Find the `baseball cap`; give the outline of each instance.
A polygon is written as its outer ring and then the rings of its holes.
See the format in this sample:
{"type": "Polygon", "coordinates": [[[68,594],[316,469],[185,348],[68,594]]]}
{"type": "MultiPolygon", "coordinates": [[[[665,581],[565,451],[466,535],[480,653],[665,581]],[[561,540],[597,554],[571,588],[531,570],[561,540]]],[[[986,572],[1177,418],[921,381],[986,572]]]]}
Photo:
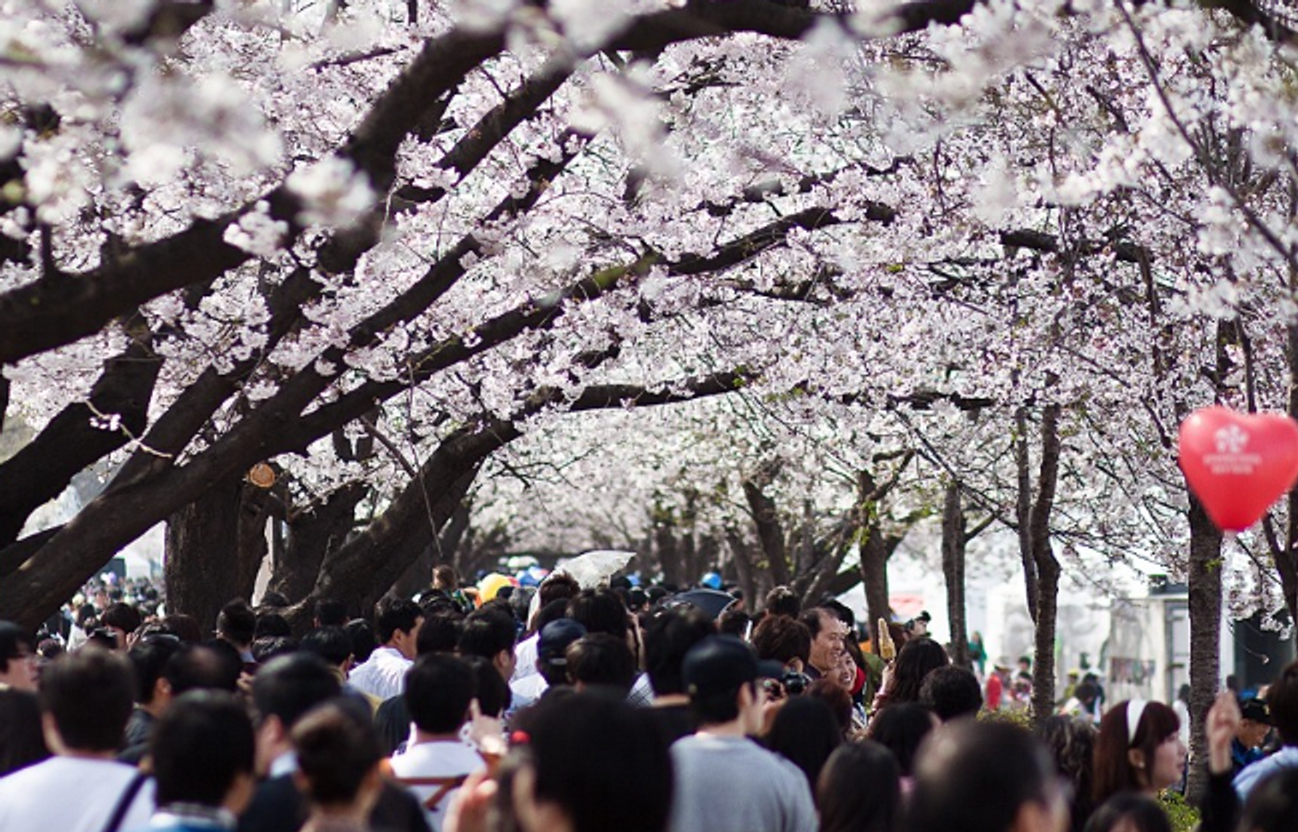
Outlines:
{"type": "Polygon", "coordinates": [[[708,696],[736,689],[742,684],[760,678],[780,678],[784,672],[784,666],[776,661],[759,661],[755,653],[745,642],[734,636],[717,635],[707,637],[695,645],[687,652],[682,665],[682,673],[686,688],[691,696],[708,696]]]}
{"type": "Polygon", "coordinates": [[[1241,716],[1242,718],[1269,725],[1273,724],[1266,704],[1263,700],[1256,698],[1244,699],[1240,704],[1241,716]]]}
{"type": "Polygon", "coordinates": [[[587,634],[586,628],[580,623],[572,619],[562,618],[550,622],[541,629],[537,644],[537,654],[540,659],[548,664],[561,666],[566,664],[565,652],[568,646],[587,634]]]}

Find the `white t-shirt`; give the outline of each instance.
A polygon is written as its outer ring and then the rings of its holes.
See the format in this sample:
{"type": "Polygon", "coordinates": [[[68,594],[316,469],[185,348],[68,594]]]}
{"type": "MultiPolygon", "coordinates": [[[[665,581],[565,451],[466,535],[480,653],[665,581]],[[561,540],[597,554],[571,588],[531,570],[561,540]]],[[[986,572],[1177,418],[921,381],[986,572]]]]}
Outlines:
{"type": "MultiPolygon", "coordinates": [[[[64,757],[55,757],[0,778],[0,832],[102,832],[123,793],[138,772],[136,768],[110,760],[64,757]]],[[[119,826],[122,831],[147,827],[154,808],[154,785],[151,779],[143,784],[119,826]]]]}
{"type": "Polygon", "coordinates": [[[397,648],[387,647],[377,647],[366,662],[352,670],[348,682],[355,688],[380,700],[385,700],[404,693],[404,678],[412,663],[397,648]]]}
{"type": "MultiPolygon", "coordinates": [[[[485,764],[483,759],[474,748],[460,741],[434,741],[414,744],[403,753],[391,758],[391,765],[394,776],[402,780],[429,778],[456,778],[470,774],[483,768],[485,764]]],[[[406,784],[424,806],[425,816],[434,832],[440,830],[450,804],[458,791],[458,787],[452,787],[445,792],[435,808],[429,809],[425,803],[430,797],[442,790],[442,786],[406,784]]]]}

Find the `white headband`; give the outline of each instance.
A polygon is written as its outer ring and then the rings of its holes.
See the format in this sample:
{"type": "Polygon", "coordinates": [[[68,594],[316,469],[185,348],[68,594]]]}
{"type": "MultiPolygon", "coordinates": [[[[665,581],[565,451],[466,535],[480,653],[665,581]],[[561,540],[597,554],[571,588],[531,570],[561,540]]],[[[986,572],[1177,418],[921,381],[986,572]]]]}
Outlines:
{"type": "Polygon", "coordinates": [[[1128,743],[1128,747],[1133,746],[1139,723],[1147,704],[1144,700],[1136,699],[1128,700],[1126,712],[1128,743]]]}

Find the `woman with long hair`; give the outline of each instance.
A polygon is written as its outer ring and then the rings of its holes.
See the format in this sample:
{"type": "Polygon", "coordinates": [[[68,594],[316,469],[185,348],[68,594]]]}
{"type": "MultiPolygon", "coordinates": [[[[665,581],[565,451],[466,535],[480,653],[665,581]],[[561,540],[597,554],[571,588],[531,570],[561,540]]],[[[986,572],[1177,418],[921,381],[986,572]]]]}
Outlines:
{"type": "Polygon", "coordinates": [[[944,648],[935,640],[924,637],[909,640],[900,650],[880,692],[875,698],[873,710],[875,714],[882,710],[897,704],[917,702],[924,678],[931,670],[949,665],[950,660],[944,648]]]}
{"type": "Polygon", "coordinates": [[[1130,700],[1116,704],[1103,717],[1095,744],[1093,774],[1093,805],[1098,806],[1114,795],[1123,792],[1140,792],[1155,798],[1163,789],[1180,782],[1186,761],[1186,749],[1179,737],[1179,720],[1172,708],[1162,703],[1130,700]]]}

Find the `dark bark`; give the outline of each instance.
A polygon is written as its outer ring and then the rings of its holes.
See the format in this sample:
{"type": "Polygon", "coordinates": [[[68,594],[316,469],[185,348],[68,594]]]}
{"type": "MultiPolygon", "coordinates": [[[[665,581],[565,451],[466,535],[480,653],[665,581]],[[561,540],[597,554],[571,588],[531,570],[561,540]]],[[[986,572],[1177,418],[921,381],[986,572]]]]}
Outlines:
{"type": "Polygon", "coordinates": [[[959,667],[970,667],[965,599],[966,519],[962,506],[959,483],[951,482],[947,487],[944,503],[942,530],[942,563],[947,592],[947,607],[950,624],[952,660],[959,667]]]}
{"type": "Polygon", "coordinates": [[[356,525],[355,509],[366,494],[366,488],[358,483],[352,483],[335,490],[322,502],[300,511],[290,511],[287,516],[288,536],[281,554],[274,563],[269,589],[282,593],[292,603],[307,596],[313,587],[326,554],[342,546],[356,525]]]}
{"type": "Polygon", "coordinates": [[[164,570],[169,612],[193,615],[205,632],[212,631],[220,608],[231,599],[251,600],[256,575],[267,550],[266,523],[271,513],[272,493],[239,480],[230,480],[207,492],[203,497],[172,515],[167,524],[164,570]]]}
{"type": "Polygon", "coordinates": [[[765,493],[765,489],[774,478],[779,463],[766,463],[753,476],[745,478],[742,484],[743,490],[756,531],[766,569],[775,586],[788,586],[792,580],[786,548],[785,535],[774,500],[765,493]]]}
{"type": "Polygon", "coordinates": [[[1017,478],[1016,517],[1020,559],[1024,570],[1026,593],[1026,605],[1030,615],[1035,623],[1038,594],[1038,582],[1037,569],[1033,554],[1033,543],[1031,533],[1031,522],[1032,488],[1026,410],[1020,407],[1015,414],[1015,435],[1014,444],[1017,478]]]}
{"type": "Polygon", "coordinates": [[[432,583],[432,570],[435,563],[435,544],[430,544],[422,549],[413,561],[397,579],[387,591],[388,596],[396,598],[410,598],[419,592],[429,588],[432,583]]]}
{"type": "Polygon", "coordinates": [[[1038,579],[1037,601],[1034,615],[1036,628],[1032,705],[1034,723],[1040,727],[1054,712],[1056,675],[1054,650],[1056,629],[1058,585],[1061,571],[1050,541],[1050,519],[1053,508],[1062,448],[1059,433],[1060,405],[1052,404],[1043,408],[1041,432],[1041,459],[1036,496],[1029,517],[1032,556],[1038,579]]]}
{"type": "Polygon", "coordinates": [[[77,473],[145,432],[148,410],[161,362],[152,352],[151,334],[141,320],[127,327],[134,337],[124,351],[106,362],[102,373],[92,388],[87,401],[70,404],[54,417],[39,434],[0,467],[0,548],[15,541],[31,512],[58,496],[77,473]],[[113,415],[120,417],[120,427],[112,429],[96,424],[113,415]]]}
{"type": "MultiPolygon", "coordinates": [[[[1190,543],[1188,581],[1188,598],[1190,625],[1190,683],[1191,689],[1190,712],[1196,716],[1191,727],[1190,751],[1192,760],[1207,760],[1207,742],[1204,719],[1215,698],[1221,676],[1219,653],[1222,599],[1222,535],[1209,518],[1201,503],[1187,487],[1189,498],[1188,520],[1190,528],[1190,543]]],[[[1188,772],[1187,799],[1193,804],[1197,804],[1206,787],[1206,766],[1193,764],[1188,772]]]]}
{"type": "Polygon", "coordinates": [[[738,579],[738,584],[744,595],[749,612],[757,611],[761,605],[764,599],[758,596],[758,588],[752,556],[748,543],[737,528],[731,526],[726,528],[726,538],[738,579]]]}
{"type": "MultiPolygon", "coordinates": [[[[865,532],[865,536],[860,545],[860,569],[865,590],[868,621],[872,633],[876,632],[879,619],[892,620],[887,572],[887,561],[891,553],[882,533],[876,526],[872,526],[865,532]]],[[[877,654],[879,639],[876,638],[871,641],[877,654]]]]}

